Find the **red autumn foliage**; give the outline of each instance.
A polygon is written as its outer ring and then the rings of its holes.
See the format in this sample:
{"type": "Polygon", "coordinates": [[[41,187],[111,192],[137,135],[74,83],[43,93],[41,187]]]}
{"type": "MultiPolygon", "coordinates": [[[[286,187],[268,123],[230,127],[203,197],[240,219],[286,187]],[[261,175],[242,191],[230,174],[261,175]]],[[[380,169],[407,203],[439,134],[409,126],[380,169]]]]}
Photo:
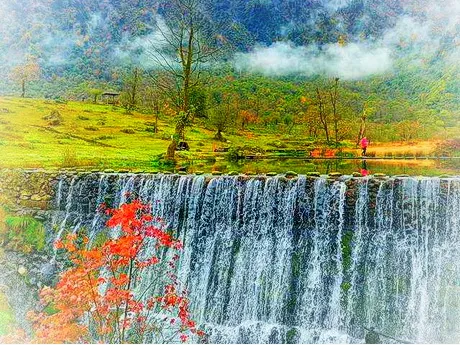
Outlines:
{"type": "Polygon", "coordinates": [[[140,343],[147,342],[162,343],[179,340],[185,342],[193,336],[204,337],[204,332],[198,329],[189,312],[189,301],[176,278],[172,270],[182,248],[182,244],[161,228],[152,223],[153,219],[149,212],[149,206],[137,201],[123,205],[118,209],[105,211],[111,216],[107,223],[108,228],[121,229],[121,234],[118,238],[108,240],[100,246],[88,248],[89,241],[86,237],[80,238],[73,234],[67,235],[66,239],[55,243],[56,248],[66,251],[73,266],[62,273],[55,288],[45,287],[39,295],[44,306],[52,306],[54,313],[31,313],[30,317],[34,323],[34,338],[27,341],[38,343],[140,343]],[[148,269],[152,280],[145,286],[139,283],[141,273],[148,269]],[[160,257],[171,257],[171,259],[160,260],[160,257]]]}

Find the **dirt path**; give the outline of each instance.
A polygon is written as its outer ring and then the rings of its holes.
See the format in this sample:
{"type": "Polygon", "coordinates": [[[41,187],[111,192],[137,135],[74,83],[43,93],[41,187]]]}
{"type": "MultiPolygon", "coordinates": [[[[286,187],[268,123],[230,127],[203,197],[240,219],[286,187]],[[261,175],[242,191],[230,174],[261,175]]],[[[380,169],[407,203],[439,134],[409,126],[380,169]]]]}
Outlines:
{"type": "MultiPolygon", "coordinates": [[[[374,153],[376,157],[384,157],[389,155],[394,156],[432,156],[436,149],[438,142],[436,141],[421,141],[417,142],[402,142],[380,143],[375,143],[371,142],[368,148],[369,155],[374,155],[374,153]]],[[[352,151],[355,152],[359,155],[361,155],[361,149],[356,149],[352,151]]]]}

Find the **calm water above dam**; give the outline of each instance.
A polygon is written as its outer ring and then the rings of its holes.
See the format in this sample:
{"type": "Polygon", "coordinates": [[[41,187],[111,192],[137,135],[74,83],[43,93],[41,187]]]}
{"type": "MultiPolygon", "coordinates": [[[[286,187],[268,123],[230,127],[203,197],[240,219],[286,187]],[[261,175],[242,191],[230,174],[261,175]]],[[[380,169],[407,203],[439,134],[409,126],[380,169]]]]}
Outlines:
{"type": "Polygon", "coordinates": [[[196,162],[192,162],[190,168],[195,171],[200,170],[211,171],[215,168],[224,172],[233,171],[262,173],[273,172],[282,173],[288,171],[295,171],[301,174],[305,174],[311,172],[319,172],[322,174],[327,174],[331,172],[340,172],[344,174],[350,174],[357,172],[366,174],[383,173],[389,175],[395,175],[406,174],[412,176],[437,176],[446,174],[455,175],[460,175],[460,158],[434,159],[377,159],[373,158],[363,159],[326,159],[278,158],[276,159],[267,159],[241,160],[237,162],[217,161],[216,163],[196,162]]]}

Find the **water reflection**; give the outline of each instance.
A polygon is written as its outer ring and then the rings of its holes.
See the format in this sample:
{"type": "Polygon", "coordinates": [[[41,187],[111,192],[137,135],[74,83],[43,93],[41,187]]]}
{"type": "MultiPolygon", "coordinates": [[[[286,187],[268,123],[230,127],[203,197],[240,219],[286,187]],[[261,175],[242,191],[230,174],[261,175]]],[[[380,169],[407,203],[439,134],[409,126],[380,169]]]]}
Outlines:
{"type": "Polygon", "coordinates": [[[384,159],[366,158],[364,159],[265,159],[243,160],[236,162],[229,162],[225,160],[210,163],[197,161],[191,162],[189,169],[190,172],[201,170],[207,172],[214,170],[218,170],[224,172],[234,171],[241,172],[264,173],[271,172],[282,173],[288,171],[294,171],[300,174],[305,174],[311,172],[318,172],[322,174],[327,174],[333,172],[339,172],[345,174],[359,173],[365,176],[377,173],[384,173],[388,175],[398,175],[405,174],[413,176],[419,175],[432,176],[447,174],[454,175],[460,175],[460,159],[456,158],[450,159],[384,159]]]}

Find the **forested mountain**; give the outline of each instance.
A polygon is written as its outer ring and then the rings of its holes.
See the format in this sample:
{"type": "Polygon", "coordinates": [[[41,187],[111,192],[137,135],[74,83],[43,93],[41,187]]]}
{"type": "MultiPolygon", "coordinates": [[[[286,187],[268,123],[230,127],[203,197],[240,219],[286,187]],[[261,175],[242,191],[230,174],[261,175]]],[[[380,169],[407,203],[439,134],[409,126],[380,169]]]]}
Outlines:
{"type": "MultiPolygon", "coordinates": [[[[210,21],[219,28],[221,34],[239,51],[249,51],[258,45],[269,46],[276,42],[290,42],[293,47],[308,47],[313,45],[321,50],[332,44],[366,44],[373,48],[401,48],[404,54],[417,53],[419,58],[435,59],[446,52],[453,51],[458,55],[458,17],[460,13],[458,2],[450,0],[441,2],[430,0],[263,0],[202,0],[202,7],[210,21]],[[430,51],[421,56],[422,50],[428,46],[430,51]]],[[[0,11],[3,19],[0,25],[1,66],[10,66],[25,59],[28,54],[38,58],[49,74],[71,71],[111,78],[110,72],[120,65],[121,60],[128,56],[135,57],[146,46],[154,31],[154,24],[159,12],[161,17],[161,0],[100,0],[7,0],[0,3],[0,11]]]]}
{"type": "MultiPolygon", "coordinates": [[[[290,85],[297,100],[303,94],[312,97],[317,84],[338,77],[348,94],[358,94],[362,102],[354,111],[359,112],[365,102],[375,104],[380,111],[375,120],[398,121],[404,118],[403,114],[414,112],[423,117],[428,115],[449,118],[448,123],[458,122],[460,85],[458,61],[460,57],[459,38],[460,3],[455,0],[438,1],[430,0],[203,0],[199,2],[204,18],[230,47],[217,65],[208,68],[220,70],[213,75],[223,76],[214,87],[228,90],[248,80],[264,80],[267,90],[279,83],[290,85]],[[225,83],[226,77],[231,76],[232,83],[225,83]]],[[[0,3],[0,13],[3,19],[0,24],[0,94],[18,93],[20,88],[13,76],[16,67],[33,60],[40,72],[31,80],[30,95],[50,97],[73,97],[88,85],[92,87],[123,89],[123,75],[135,66],[147,71],[157,68],[149,57],[149,49],[158,42],[157,24],[168,11],[168,2],[160,0],[5,0],[0,3]]]]}

